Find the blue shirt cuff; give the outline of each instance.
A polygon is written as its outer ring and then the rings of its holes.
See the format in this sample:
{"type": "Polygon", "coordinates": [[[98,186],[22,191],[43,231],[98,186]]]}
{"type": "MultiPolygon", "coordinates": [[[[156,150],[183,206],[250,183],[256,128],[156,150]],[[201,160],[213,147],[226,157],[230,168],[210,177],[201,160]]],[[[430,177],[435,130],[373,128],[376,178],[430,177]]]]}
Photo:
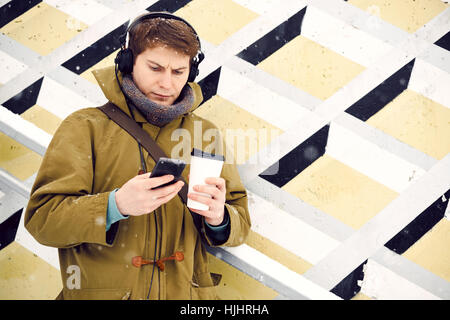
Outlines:
{"type": "Polygon", "coordinates": [[[205,226],[206,226],[205,230],[207,235],[212,241],[214,245],[219,245],[217,244],[225,243],[228,238],[230,229],[230,218],[228,213],[226,209],[225,211],[224,220],[221,224],[217,226],[213,226],[209,224],[204,219],[205,226]]]}
{"type": "Polygon", "coordinates": [[[224,231],[227,227],[229,223],[229,220],[228,222],[227,220],[225,224],[221,224],[217,226],[214,226],[207,223],[205,219],[205,225],[213,231],[218,232],[224,231]]]}
{"type": "Polygon", "coordinates": [[[127,217],[129,216],[123,216],[120,212],[117,206],[115,199],[115,193],[118,189],[118,188],[110,192],[108,200],[107,216],[106,221],[106,231],[110,230],[111,225],[120,220],[129,218],[127,217]]]}

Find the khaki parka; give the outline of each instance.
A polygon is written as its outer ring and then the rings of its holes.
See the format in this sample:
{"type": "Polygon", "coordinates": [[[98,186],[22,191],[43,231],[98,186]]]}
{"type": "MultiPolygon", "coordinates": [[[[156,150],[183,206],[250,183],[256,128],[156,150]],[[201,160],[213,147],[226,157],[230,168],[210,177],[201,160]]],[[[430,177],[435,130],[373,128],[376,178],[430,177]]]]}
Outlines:
{"type": "MultiPolygon", "coordinates": [[[[84,108],[73,113],[63,120],[54,135],[45,154],[32,189],[30,199],[25,212],[25,227],[40,244],[58,248],[63,288],[57,299],[146,299],[151,285],[150,299],[217,299],[216,287],[221,276],[209,272],[207,251],[195,227],[190,213],[178,195],[151,213],[140,216],[133,216],[115,223],[106,232],[106,218],[109,193],[137,175],[140,168],[140,156],[137,141],[97,108],[84,108]],[[152,261],[156,249],[156,259],[169,257],[179,250],[185,256],[182,261],[170,260],[164,261],[164,271],[155,266],[152,280],[153,263],[135,267],[131,260],[138,256],[152,261]]],[[[169,157],[184,144],[189,146],[189,154],[193,147],[211,150],[212,143],[219,150],[226,150],[221,138],[194,137],[194,129],[200,127],[203,133],[209,129],[218,131],[214,124],[193,114],[203,99],[200,87],[195,83],[189,83],[194,92],[195,102],[190,111],[160,128],[147,122],[140,112],[133,110],[134,118],[150,135],[169,157]],[[181,133],[191,133],[191,139],[181,133]]],[[[241,181],[235,164],[226,160],[221,175],[226,181],[226,200],[225,209],[230,219],[230,230],[227,242],[220,244],[215,243],[205,234],[209,245],[236,246],[244,242],[251,226],[246,191],[241,181]]],[[[116,80],[113,66],[93,72],[107,99],[131,115],[116,80]]],[[[151,171],[156,163],[143,148],[147,169],[151,171]]],[[[188,182],[189,163],[183,172],[184,179],[188,182]]]]}

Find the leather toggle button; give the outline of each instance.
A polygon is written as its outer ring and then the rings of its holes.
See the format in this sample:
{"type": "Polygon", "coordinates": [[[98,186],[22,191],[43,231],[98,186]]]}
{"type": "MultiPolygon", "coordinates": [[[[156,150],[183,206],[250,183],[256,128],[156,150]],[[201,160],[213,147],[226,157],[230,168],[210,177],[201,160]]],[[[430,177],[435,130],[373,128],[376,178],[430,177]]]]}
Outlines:
{"type": "Polygon", "coordinates": [[[132,258],[132,262],[133,266],[137,267],[141,267],[142,265],[153,264],[155,263],[161,271],[164,271],[165,267],[164,261],[171,260],[180,261],[184,260],[184,255],[182,252],[178,251],[171,255],[171,256],[156,260],[147,260],[142,258],[142,256],[136,256],[132,258]]]}

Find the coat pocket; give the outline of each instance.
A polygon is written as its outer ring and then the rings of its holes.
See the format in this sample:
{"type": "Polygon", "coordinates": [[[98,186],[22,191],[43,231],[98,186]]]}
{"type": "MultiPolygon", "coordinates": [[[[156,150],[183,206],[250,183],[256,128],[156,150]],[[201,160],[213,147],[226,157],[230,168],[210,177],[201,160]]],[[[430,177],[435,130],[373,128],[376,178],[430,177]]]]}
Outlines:
{"type": "Polygon", "coordinates": [[[196,275],[191,283],[190,293],[191,297],[190,296],[191,300],[219,300],[216,289],[221,279],[221,275],[207,272],[208,273],[202,273],[196,275]]]}
{"type": "Polygon", "coordinates": [[[62,293],[62,297],[58,297],[66,300],[128,300],[131,295],[131,289],[71,289],[63,288],[62,293]]]}

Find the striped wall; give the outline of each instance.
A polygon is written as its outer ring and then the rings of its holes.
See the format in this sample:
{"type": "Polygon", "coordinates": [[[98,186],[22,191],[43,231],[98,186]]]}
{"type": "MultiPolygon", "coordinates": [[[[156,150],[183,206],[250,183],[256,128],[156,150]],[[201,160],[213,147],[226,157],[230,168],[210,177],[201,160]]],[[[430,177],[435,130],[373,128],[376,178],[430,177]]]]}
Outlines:
{"type": "MultiPolygon", "coordinates": [[[[227,129],[241,129],[246,136],[244,153],[237,159],[240,175],[248,191],[252,230],[245,244],[236,248],[209,248],[212,272],[224,274],[218,295],[224,299],[450,299],[450,134],[450,4],[440,0],[216,0],[161,0],[157,1],[97,0],[52,0],[38,1],[0,0],[0,299],[54,299],[62,288],[57,250],[38,244],[24,228],[22,212],[46,148],[60,122],[77,109],[102,105],[105,100],[91,73],[94,69],[111,65],[120,45],[118,38],[125,30],[130,19],[146,11],[170,11],[190,21],[199,34],[206,57],[200,66],[199,81],[206,100],[194,113],[214,121],[226,137],[227,129]]],[[[227,142],[232,145],[236,137],[230,136],[227,142]]]]}

